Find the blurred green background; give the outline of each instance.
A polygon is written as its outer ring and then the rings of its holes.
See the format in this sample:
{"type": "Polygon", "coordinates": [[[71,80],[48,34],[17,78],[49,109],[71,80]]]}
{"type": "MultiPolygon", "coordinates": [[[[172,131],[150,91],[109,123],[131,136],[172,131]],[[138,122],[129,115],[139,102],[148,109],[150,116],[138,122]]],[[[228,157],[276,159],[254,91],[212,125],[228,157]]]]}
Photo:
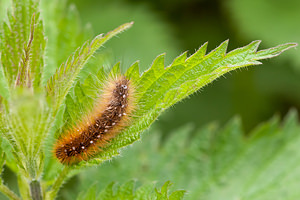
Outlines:
{"type": "MultiPolygon", "coordinates": [[[[187,50],[191,54],[205,42],[209,41],[208,50],[212,50],[225,40],[229,39],[229,50],[243,46],[254,40],[262,40],[260,49],[267,48],[287,42],[300,42],[300,0],[289,0],[284,2],[279,0],[225,0],[130,0],[103,0],[99,1],[87,0],[72,0],[80,14],[82,24],[91,24],[95,35],[112,29],[123,23],[131,21],[136,22],[132,28],[106,44],[104,50],[109,59],[105,63],[111,66],[117,62],[121,61],[123,67],[128,68],[136,59],[140,61],[142,71],[146,70],[157,55],[166,52],[166,65],[170,64],[173,59],[181,53],[187,50]]],[[[229,121],[233,116],[240,115],[242,122],[242,128],[246,133],[260,123],[269,119],[275,114],[283,116],[292,108],[300,109],[300,56],[298,50],[291,50],[277,58],[265,61],[262,66],[250,67],[227,74],[204,88],[196,94],[176,105],[163,114],[150,130],[149,136],[157,130],[162,138],[167,139],[169,135],[188,123],[191,129],[196,130],[208,123],[215,122],[222,125],[229,121]]],[[[152,181],[156,180],[161,182],[172,179],[168,174],[155,173],[145,174],[155,167],[155,158],[152,165],[131,166],[136,157],[130,153],[138,148],[134,146],[122,152],[123,159],[115,159],[111,162],[107,162],[99,168],[89,169],[84,173],[72,179],[60,193],[63,198],[74,198],[67,188],[78,188],[85,188],[93,182],[90,175],[93,174],[92,179],[98,182],[98,187],[102,188],[111,181],[123,182],[131,178],[136,178],[142,182],[152,181]],[[81,182],[80,186],[76,183],[81,182]]],[[[185,182],[183,177],[182,182],[174,183],[179,187],[183,187],[185,182]]],[[[149,137],[141,141],[145,145],[149,145],[149,137]]],[[[159,165],[168,165],[168,159],[159,165]]],[[[142,159],[135,163],[143,163],[142,159]]]]}
{"type": "MultiPolygon", "coordinates": [[[[102,52],[106,56],[105,62],[96,60],[92,63],[97,65],[104,64],[110,67],[121,60],[122,68],[127,68],[138,59],[140,62],[142,72],[148,68],[156,56],[162,53],[166,53],[166,65],[170,64],[174,58],[186,50],[191,54],[205,42],[209,41],[208,50],[212,50],[225,40],[229,39],[229,50],[243,46],[254,40],[262,40],[261,48],[267,48],[288,42],[295,42],[300,43],[300,0],[294,0],[194,0],[90,0],[69,0],[67,5],[74,9],[74,3],[79,13],[80,22],[83,26],[90,23],[93,36],[98,34],[107,32],[126,22],[135,21],[134,27],[108,42],[102,52]]],[[[164,138],[186,124],[192,129],[196,130],[208,123],[213,122],[223,125],[236,115],[241,117],[243,131],[248,132],[258,124],[269,119],[275,114],[283,116],[292,108],[296,108],[299,114],[300,106],[300,54],[298,49],[293,49],[274,59],[263,61],[263,65],[248,68],[227,74],[195,94],[166,111],[146,134],[157,132],[164,138]]],[[[163,177],[157,174],[143,175],[142,171],[134,173],[135,167],[131,173],[120,170],[114,174],[113,172],[105,173],[109,169],[122,169],[122,162],[127,162],[128,168],[134,161],[135,155],[130,154],[132,147],[123,151],[121,162],[115,159],[98,168],[88,169],[82,174],[71,179],[60,193],[60,199],[73,199],[82,187],[88,188],[92,183],[91,178],[98,180],[99,187],[102,187],[111,181],[123,181],[134,177],[143,182],[158,180],[165,181],[163,177]],[[80,179],[81,184],[77,184],[80,179]]],[[[153,140],[142,140],[147,146],[153,140]]],[[[13,184],[7,180],[8,185],[13,184]]],[[[147,170],[140,166],[141,170],[147,170]]],[[[61,51],[67,50],[62,47],[61,51]]]]}
{"type": "MultiPolygon", "coordinates": [[[[170,64],[173,59],[181,53],[187,50],[191,54],[205,42],[209,42],[209,50],[213,49],[223,41],[229,39],[229,50],[243,46],[254,40],[262,40],[261,48],[268,48],[286,42],[300,42],[300,1],[296,0],[281,1],[277,0],[228,0],[224,1],[210,0],[105,0],[98,1],[88,0],[84,1],[72,0],[79,10],[82,24],[90,23],[95,33],[106,32],[125,22],[132,21],[136,22],[132,28],[107,44],[104,49],[109,52],[111,65],[121,61],[124,68],[129,67],[135,60],[140,60],[142,70],[147,69],[155,57],[163,52],[167,54],[166,65],[170,64]]],[[[246,132],[259,123],[268,119],[276,113],[283,115],[292,107],[300,108],[300,93],[294,91],[300,91],[300,56],[298,50],[291,50],[283,55],[270,61],[264,61],[263,66],[251,67],[228,74],[203,89],[198,93],[178,104],[161,116],[156,124],[166,134],[188,122],[192,122],[198,127],[213,120],[223,124],[236,114],[242,117],[243,126],[246,132]]]]}
{"type": "MultiPolygon", "coordinates": [[[[127,69],[136,59],[140,61],[142,71],[146,70],[157,55],[166,52],[166,65],[170,64],[173,59],[181,53],[187,50],[191,54],[205,42],[209,41],[208,50],[212,50],[225,40],[229,39],[229,50],[243,46],[254,40],[262,40],[261,48],[267,48],[287,42],[300,42],[300,1],[296,0],[281,1],[277,0],[225,0],[130,0],[103,0],[99,1],[87,0],[72,0],[80,14],[82,24],[90,23],[94,31],[94,35],[108,31],[123,23],[131,21],[136,22],[132,28],[106,44],[104,50],[109,56],[108,66],[120,61],[123,67],[127,69]]],[[[300,109],[300,56],[298,50],[292,50],[274,59],[265,61],[262,66],[250,67],[227,74],[201,90],[201,91],[176,105],[163,114],[150,130],[149,136],[157,130],[162,138],[166,138],[176,130],[188,123],[194,131],[208,123],[215,122],[222,125],[229,121],[233,116],[240,115],[242,122],[242,128],[246,133],[260,123],[269,119],[276,113],[283,117],[292,108],[300,109]]],[[[154,159],[152,165],[131,166],[133,162],[143,163],[143,156],[147,157],[152,154],[141,156],[140,160],[130,153],[139,147],[134,146],[122,152],[122,159],[114,159],[99,168],[89,169],[84,173],[72,179],[61,192],[61,197],[72,199],[74,194],[70,194],[70,187],[74,191],[85,188],[96,180],[100,189],[111,181],[123,182],[131,178],[137,178],[140,182],[159,181],[160,185],[164,181],[172,179],[167,173],[153,172],[157,168],[154,159]]],[[[177,179],[176,187],[184,187],[187,183],[182,174],[182,181],[177,179]]],[[[141,141],[145,145],[149,145],[150,136],[141,141]]],[[[168,159],[159,165],[168,165],[168,159]]],[[[182,162],[178,160],[178,165],[182,162]]]]}

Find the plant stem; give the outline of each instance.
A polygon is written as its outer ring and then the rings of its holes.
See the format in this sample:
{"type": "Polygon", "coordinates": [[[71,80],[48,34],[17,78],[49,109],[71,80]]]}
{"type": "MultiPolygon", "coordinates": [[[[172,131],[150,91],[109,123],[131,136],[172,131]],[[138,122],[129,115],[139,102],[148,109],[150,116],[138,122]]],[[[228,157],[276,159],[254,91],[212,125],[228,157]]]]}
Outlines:
{"type": "Polygon", "coordinates": [[[21,200],[18,196],[5,185],[4,184],[0,184],[0,192],[1,192],[6,195],[9,199],[16,200],[21,200]]]}
{"type": "Polygon", "coordinates": [[[19,171],[22,172],[17,174],[18,185],[19,191],[21,198],[22,199],[28,199],[32,198],[30,196],[30,189],[27,178],[24,176],[23,172],[19,171]]]}
{"type": "Polygon", "coordinates": [[[32,200],[41,200],[43,199],[42,196],[41,186],[39,181],[35,180],[34,180],[30,182],[30,193],[32,200]]]}
{"type": "Polygon", "coordinates": [[[61,186],[66,179],[67,176],[70,170],[70,168],[66,166],[65,166],[60,173],[56,179],[53,185],[52,186],[51,190],[48,192],[47,191],[46,200],[51,200],[55,199],[56,196],[61,186]]]}

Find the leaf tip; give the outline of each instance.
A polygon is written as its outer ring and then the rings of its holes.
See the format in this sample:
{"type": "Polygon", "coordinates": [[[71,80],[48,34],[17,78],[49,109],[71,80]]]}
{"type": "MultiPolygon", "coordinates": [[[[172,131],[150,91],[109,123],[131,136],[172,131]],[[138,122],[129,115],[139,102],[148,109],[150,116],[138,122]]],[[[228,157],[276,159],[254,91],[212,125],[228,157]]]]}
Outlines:
{"type": "Polygon", "coordinates": [[[298,43],[285,43],[287,44],[282,44],[285,45],[287,47],[286,50],[292,48],[294,48],[298,46],[298,43]]]}
{"type": "Polygon", "coordinates": [[[129,22],[124,24],[123,23],[124,29],[125,30],[131,27],[134,23],[134,21],[129,22]]]}
{"type": "Polygon", "coordinates": [[[260,40],[256,40],[252,41],[249,45],[250,47],[252,45],[255,49],[255,51],[257,51],[259,46],[260,45],[262,41],[260,40]]]}

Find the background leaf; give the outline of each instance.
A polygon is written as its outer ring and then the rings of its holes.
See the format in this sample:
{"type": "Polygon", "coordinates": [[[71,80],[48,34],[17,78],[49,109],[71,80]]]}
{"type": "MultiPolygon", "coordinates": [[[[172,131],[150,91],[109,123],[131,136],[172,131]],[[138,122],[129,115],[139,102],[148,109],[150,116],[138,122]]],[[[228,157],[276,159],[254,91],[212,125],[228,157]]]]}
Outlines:
{"type": "Polygon", "coordinates": [[[52,0],[54,1],[41,0],[41,6],[43,19],[45,23],[45,31],[48,39],[47,48],[46,67],[43,76],[43,83],[45,84],[48,79],[53,75],[58,67],[80,46],[87,40],[91,38],[93,34],[93,31],[90,25],[83,25],[80,20],[78,11],[74,5],[69,5],[66,0],[52,0]]]}
{"type": "Polygon", "coordinates": [[[161,131],[152,131],[143,138],[143,142],[138,143],[123,152],[121,157],[105,163],[101,167],[91,169],[79,175],[80,185],[76,185],[73,191],[77,188],[84,191],[92,183],[96,180],[101,180],[96,186],[101,189],[112,180],[125,181],[131,178],[137,178],[143,183],[158,179],[160,184],[167,180],[174,182],[176,188],[182,188],[188,191],[184,199],[203,199],[208,200],[241,198],[246,199],[299,199],[298,182],[300,173],[298,148],[300,141],[299,133],[300,127],[296,113],[292,110],[281,125],[277,116],[252,130],[250,136],[246,136],[242,129],[240,119],[234,118],[225,127],[220,128],[214,124],[207,125],[199,130],[195,130],[192,125],[187,125],[174,132],[161,143],[161,131]]]}
{"type": "MultiPolygon", "coordinates": [[[[134,75],[135,79],[129,77],[132,81],[136,91],[137,96],[135,99],[137,107],[132,116],[131,125],[127,127],[116,137],[111,140],[111,144],[103,149],[96,158],[86,163],[82,162],[79,166],[98,164],[118,154],[118,149],[132,143],[140,138],[141,132],[148,128],[157,117],[167,108],[203,87],[225,73],[238,68],[247,66],[261,64],[256,60],[272,57],[277,55],[286,50],[296,45],[294,44],[287,44],[278,46],[270,49],[257,52],[257,49],[260,42],[256,41],[244,47],[232,51],[226,54],[228,42],[227,40],[218,47],[207,55],[205,55],[207,44],[203,45],[197,52],[186,59],[185,53],[176,58],[170,66],[164,68],[164,55],[158,56],[153,62],[152,67],[139,77],[134,75]]],[[[76,117],[71,117],[76,115],[83,116],[87,111],[88,106],[84,106],[84,103],[80,103],[80,99],[85,99],[86,105],[93,105],[96,98],[89,96],[84,97],[85,87],[88,90],[93,88],[93,82],[89,84],[82,84],[83,88],[76,87],[74,91],[74,96],[75,100],[69,97],[67,109],[63,120],[65,123],[62,128],[57,130],[59,134],[69,126],[76,123],[76,117]]],[[[93,79],[87,79],[87,81],[96,81],[104,83],[105,76],[98,76],[93,79]]],[[[96,97],[102,87],[95,90],[93,96],[96,97]]],[[[133,70],[129,70],[129,74],[133,70]]]]}
{"type": "MultiPolygon", "coordinates": [[[[266,42],[266,45],[274,45],[283,42],[292,41],[300,43],[299,37],[300,33],[299,22],[297,19],[300,18],[299,7],[300,9],[300,2],[296,0],[289,0],[283,4],[279,1],[275,2],[269,0],[265,1],[253,0],[255,1],[250,0],[242,1],[235,0],[231,0],[224,3],[225,6],[230,7],[230,17],[233,22],[239,29],[239,33],[251,40],[259,38],[266,42]],[[255,10],[255,16],[251,11],[255,10]]],[[[284,57],[293,60],[294,66],[299,69],[300,64],[299,53],[297,52],[290,52],[284,57]]]]}
{"type": "Polygon", "coordinates": [[[54,109],[54,113],[56,114],[65,97],[68,93],[79,73],[85,64],[94,53],[98,49],[108,40],[119,33],[129,28],[133,23],[127,23],[120,26],[119,27],[103,36],[101,34],[97,36],[89,43],[85,43],[82,47],[78,49],[69,57],[67,61],[60,66],[57,70],[55,74],[48,80],[47,85],[49,96],[53,96],[55,104],[53,105],[54,109]]]}
{"type": "Polygon", "coordinates": [[[170,190],[171,183],[169,181],[164,184],[160,190],[154,188],[154,184],[146,184],[134,189],[135,181],[127,181],[123,185],[119,185],[113,182],[108,184],[106,188],[102,190],[96,198],[95,189],[96,189],[95,185],[89,188],[88,192],[82,192],[80,196],[77,200],[93,199],[102,200],[114,200],[123,199],[144,200],[150,200],[154,199],[161,200],[182,200],[185,193],[185,191],[175,191],[171,193],[169,190],[170,190]],[[169,191],[171,194],[169,195],[169,191]]]}
{"type": "MultiPolygon", "coordinates": [[[[87,0],[83,2],[76,0],[70,0],[76,4],[84,22],[89,22],[97,32],[104,32],[111,29],[127,20],[136,22],[134,27],[117,40],[113,41],[106,45],[106,49],[111,52],[113,61],[110,66],[119,61],[123,63],[123,68],[127,68],[131,63],[138,59],[141,61],[141,71],[148,69],[153,58],[160,53],[167,52],[166,65],[168,65],[174,57],[184,51],[194,52],[202,44],[209,40],[209,51],[226,39],[230,39],[229,50],[239,47],[258,39],[268,40],[277,36],[284,42],[296,42],[298,22],[296,15],[292,10],[299,10],[298,0],[292,0],[277,2],[273,5],[270,1],[262,2],[254,1],[255,8],[249,5],[249,11],[247,5],[251,1],[239,2],[235,1],[189,0],[183,1],[171,0],[103,0],[96,3],[92,0],[87,0]],[[257,26],[264,26],[266,33],[259,33],[257,26]],[[283,10],[276,12],[274,8],[278,7],[283,10]],[[257,8],[259,15],[252,15],[257,8]],[[257,34],[265,34],[263,38],[257,34]],[[239,10],[238,4],[243,4],[239,10]],[[111,19],[108,24],[107,18],[111,19]],[[249,35],[253,32],[255,36],[249,35]],[[124,61],[130,59],[129,63],[124,61]]],[[[300,90],[300,82],[297,63],[289,60],[291,54],[297,60],[299,48],[294,51],[275,59],[264,61],[264,66],[230,73],[225,78],[221,77],[216,82],[200,92],[191,96],[188,101],[178,104],[176,108],[162,114],[161,119],[157,121],[166,136],[174,130],[187,123],[192,122],[198,127],[212,121],[217,121],[223,124],[227,122],[232,116],[237,114],[241,116],[244,129],[248,131],[261,122],[267,120],[277,112],[283,117],[291,107],[300,108],[300,93],[294,91],[300,90]]],[[[262,43],[262,47],[266,48],[280,44],[280,40],[273,40],[274,43],[262,43]]]]}
{"type": "MultiPolygon", "coordinates": [[[[135,25],[131,28],[130,32],[122,34],[122,36],[106,45],[104,51],[101,52],[104,57],[106,66],[110,67],[120,61],[123,70],[127,69],[131,64],[137,60],[139,60],[141,64],[141,70],[143,71],[149,68],[154,57],[159,54],[166,52],[168,56],[165,61],[169,64],[175,56],[179,54],[183,50],[179,49],[182,39],[177,39],[172,26],[162,17],[162,13],[154,11],[147,3],[138,2],[134,3],[127,1],[105,1],[89,1],[83,2],[75,0],[69,1],[76,4],[81,15],[82,22],[90,23],[96,32],[106,32],[121,24],[130,21],[134,21],[135,25]],[[110,19],[108,24],[107,19],[110,19]]],[[[101,65],[101,61],[94,64],[101,65]]]]}
{"type": "MultiPolygon", "coordinates": [[[[117,138],[115,146],[108,147],[109,151],[98,158],[83,165],[88,166],[98,164],[120,153],[118,149],[140,138],[140,134],[129,134],[138,130],[142,131],[150,125],[162,111],[236,66],[231,66],[217,69],[207,67],[206,75],[195,81],[195,76],[186,82],[182,82],[189,73],[182,71],[182,66],[201,70],[193,65],[200,62],[205,53],[206,45],[186,62],[187,53],[183,53],[170,65],[167,57],[161,55],[154,61],[151,69],[140,77],[139,70],[144,71],[148,66],[152,58],[151,53],[159,53],[164,44],[172,44],[163,48],[168,54],[198,47],[203,41],[210,40],[210,46],[214,46],[220,41],[230,37],[233,47],[248,40],[252,35],[234,35],[243,31],[229,14],[240,11],[234,8],[234,1],[220,2],[203,0],[199,1],[149,1],[145,0],[103,1],[96,3],[92,1],[92,9],[88,9],[85,16],[93,16],[92,10],[96,11],[93,23],[98,22],[111,26],[119,20],[129,9],[129,18],[138,16],[138,31],[124,43],[120,40],[115,40],[116,53],[112,53],[111,45],[101,54],[94,54],[94,59],[82,68],[63,97],[65,101],[57,106],[55,112],[57,118],[52,131],[56,136],[73,124],[92,107],[94,100],[101,91],[105,77],[109,73],[106,69],[111,67],[111,60],[124,60],[123,64],[116,64],[113,68],[113,74],[128,67],[127,61],[142,57],[142,66],[136,63],[125,73],[136,83],[137,100],[141,105],[140,109],[134,117],[137,122],[134,128],[123,134],[124,140],[117,138]],[[174,68],[176,72],[165,70],[164,65],[174,68]],[[117,12],[112,12],[120,4],[122,9],[117,12]],[[108,17],[109,13],[118,16],[116,22],[113,16],[108,17]],[[171,77],[178,72],[184,76],[171,77]],[[144,101],[144,97],[151,97],[155,98],[144,101]],[[162,38],[166,36],[161,43],[156,38],[162,38]],[[99,13],[99,4],[103,10],[99,13]],[[126,55],[125,60],[119,55],[126,55]],[[143,41],[137,38],[148,38],[143,41]],[[132,46],[139,50],[131,50],[132,46]],[[144,59],[149,63],[144,65],[144,59]],[[168,82],[169,77],[173,82],[168,82]]],[[[6,156],[6,165],[17,173],[16,161],[27,162],[28,159],[14,159],[13,154],[16,146],[14,138],[8,137],[8,133],[17,133],[22,140],[22,152],[34,156],[38,152],[39,158],[29,161],[43,160],[44,153],[38,148],[28,148],[32,143],[41,146],[41,137],[47,136],[50,121],[46,116],[51,116],[47,106],[48,100],[43,97],[43,92],[39,90],[40,81],[46,82],[67,57],[92,34],[90,28],[82,28],[75,6],[64,1],[43,1],[41,19],[38,12],[32,13],[37,10],[37,0],[26,1],[12,0],[17,12],[9,13],[8,17],[4,16],[8,4],[8,0],[0,0],[0,20],[7,19],[0,31],[0,41],[6,52],[1,55],[2,68],[0,90],[1,131],[6,138],[2,143],[6,156]],[[34,95],[10,92],[9,88],[15,84],[16,76],[28,73],[33,77],[34,95]],[[45,64],[44,57],[45,40],[43,30],[42,17],[47,21],[46,30],[50,41],[45,64]],[[13,70],[14,65],[6,64],[11,61],[18,63],[18,70],[13,70]],[[32,30],[36,31],[34,40],[29,40],[32,30]],[[17,56],[11,56],[12,49],[17,51],[17,56]],[[35,136],[33,140],[26,138],[27,134],[35,136]],[[22,35],[23,39],[19,40],[11,38],[22,35]],[[10,42],[19,48],[10,48],[10,42]],[[40,72],[46,72],[44,77],[40,78],[40,72]],[[33,118],[29,117],[30,110],[35,110],[32,114],[33,118]],[[31,66],[32,71],[21,67],[31,66]],[[17,35],[11,30],[21,30],[17,35]],[[24,106],[18,103],[24,99],[24,106]],[[22,20],[14,20],[21,16],[22,20]],[[34,105],[39,105],[37,111],[34,105]],[[12,126],[15,131],[9,131],[12,126]],[[29,128],[35,131],[25,131],[29,128]],[[45,114],[44,118],[39,116],[45,114]]],[[[237,76],[233,74],[228,83],[224,79],[211,87],[222,88],[217,92],[212,92],[207,104],[194,98],[194,103],[177,106],[178,112],[169,112],[160,121],[163,136],[160,140],[166,139],[167,135],[187,121],[193,121],[197,127],[205,121],[224,119],[235,113],[241,113],[245,130],[257,123],[265,119],[276,111],[283,113],[292,105],[299,106],[298,79],[297,75],[289,66],[296,66],[298,62],[288,63],[284,57],[278,62],[269,62],[270,68],[266,67],[257,73],[258,69],[254,70],[244,71],[237,76]],[[216,117],[215,112],[224,118],[216,117]],[[172,123],[165,123],[167,118],[172,123]]],[[[258,64],[257,59],[264,59],[276,55],[288,46],[280,46],[258,52],[254,57],[243,57],[243,52],[247,47],[226,54],[227,45],[225,41],[216,51],[210,53],[212,62],[218,67],[218,62],[223,59],[230,63],[243,58],[248,61],[239,65],[258,64]]],[[[270,24],[277,24],[279,29],[284,29],[282,36],[288,42],[292,41],[296,21],[290,19],[288,26],[278,20],[277,16],[282,17],[276,12],[276,17],[268,16],[273,6],[262,6],[266,11],[260,13],[260,17],[270,19],[270,24]]],[[[43,183],[46,188],[51,185],[60,168],[50,153],[51,146],[45,146],[47,161],[51,165],[46,164],[43,183]]],[[[207,194],[206,189],[211,187],[222,193],[230,193],[232,188],[219,189],[227,176],[216,184],[207,186],[203,190],[206,195],[213,198],[213,194],[207,194]]],[[[26,199],[30,198],[24,177],[18,176],[20,194],[26,199]]],[[[216,150],[221,156],[213,162],[221,166],[224,158],[232,148],[221,148],[216,150]]],[[[257,23],[251,23],[252,17],[243,21],[252,31],[257,23]]],[[[206,168],[211,171],[216,170],[216,174],[222,173],[222,169],[212,165],[206,168]]],[[[31,171],[32,165],[23,165],[18,163],[22,170],[31,171]]],[[[258,41],[248,45],[250,52],[258,46],[258,41]]],[[[46,143],[52,144],[54,139],[51,133],[46,143]]],[[[182,195],[180,191],[171,194],[170,198],[182,195]]],[[[88,4],[87,0],[80,7],[81,13],[88,4]]],[[[282,9],[289,8],[279,3],[275,5],[282,9]]],[[[299,4],[290,3],[296,11],[299,4]]],[[[166,192],[162,189],[158,194],[165,196],[166,192]]],[[[40,163],[38,170],[40,174],[43,163],[40,163]]],[[[191,74],[197,76],[194,70],[190,70],[191,74]]],[[[247,185],[251,185],[254,180],[249,180],[247,185]]],[[[70,175],[78,173],[75,169],[70,175]]],[[[5,178],[9,171],[5,170],[5,178]]],[[[216,180],[214,176],[209,182],[216,180]]],[[[205,99],[205,93],[200,98],[205,99]]],[[[125,184],[130,188],[131,184],[125,184]]]]}

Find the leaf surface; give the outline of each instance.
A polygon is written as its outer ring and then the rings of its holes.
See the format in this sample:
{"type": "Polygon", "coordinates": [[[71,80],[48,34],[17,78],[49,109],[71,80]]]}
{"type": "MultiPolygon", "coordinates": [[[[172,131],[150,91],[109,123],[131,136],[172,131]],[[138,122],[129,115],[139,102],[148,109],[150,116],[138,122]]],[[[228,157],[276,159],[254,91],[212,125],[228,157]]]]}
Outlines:
{"type": "MultiPolygon", "coordinates": [[[[236,49],[228,53],[226,51],[228,44],[227,40],[218,47],[206,55],[207,42],[199,50],[189,57],[184,53],[177,57],[170,66],[164,67],[164,54],[158,56],[153,62],[152,66],[146,71],[142,75],[138,75],[139,68],[138,63],[134,63],[125,74],[131,80],[135,90],[135,102],[136,108],[132,115],[132,119],[129,126],[124,129],[117,137],[113,138],[109,145],[92,161],[88,165],[103,162],[103,158],[106,159],[118,154],[118,149],[132,143],[140,138],[140,133],[149,127],[154,121],[164,110],[190,95],[219,77],[230,71],[251,65],[256,65],[261,64],[259,60],[274,57],[278,55],[282,52],[292,47],[296,46],[296,44],[286,44],[264,50],[257,51],[260,41],[255,41],[244,47],[236,49]]],[[[83,116],[91,107],[104,86],[103,84],[106,76],[103,70],[96,75],[92,75],[85,80],[84,84],[81,84],[80,89],[86,97],[85,102],[87,106],[82,105],[81,109],[82,113],[78,113],[78,109],[72,109],[73,105],[78,105],[81,103],[77,100],[67,105],[68,113],[72,116],[79,115],[83,116]],[[90,93],[85,94],[86,90],[90,93]]],[[[74,123],[71,118],[65,118],[64,121],[70,124],[74,123]]],[[[114,66],[113,71],[117,71],[114,66]]]]}
{"type": "Polygon", "coordinates": [[[142,142],[123,152],[123,157],[117,159],[110,163],[106,163],[99,168],[90,170],[80,175],[82,187],[87,186],[93,179],[101,180],[104,185],[112,179],[123,181],[134,177],[141,180],[148,181],[158,180],[163,181],[170,180],[174,183],[176,188],[184,188],[187,192],[185,199],[215,200],[230,199],[260,200],[271,199],[277,200],[286,199],[296,200],[300,198],[298,187],[300,175],[300,155],[299,151],[300,139],[300,126],[296,112],[292,110],[282,123],[275,117],[267,122],[263,123],[247,134],[243,133],[240,119],[234,118],[224,127],[220,128],[214,124],[209,124],[198,130],[193,130],[193,126],[187,125],[175,131],[161,144],[161,132],[153,131],[144,138],[142,142]],[[87,175],[93,173],[92,177],[87,175]]]}

